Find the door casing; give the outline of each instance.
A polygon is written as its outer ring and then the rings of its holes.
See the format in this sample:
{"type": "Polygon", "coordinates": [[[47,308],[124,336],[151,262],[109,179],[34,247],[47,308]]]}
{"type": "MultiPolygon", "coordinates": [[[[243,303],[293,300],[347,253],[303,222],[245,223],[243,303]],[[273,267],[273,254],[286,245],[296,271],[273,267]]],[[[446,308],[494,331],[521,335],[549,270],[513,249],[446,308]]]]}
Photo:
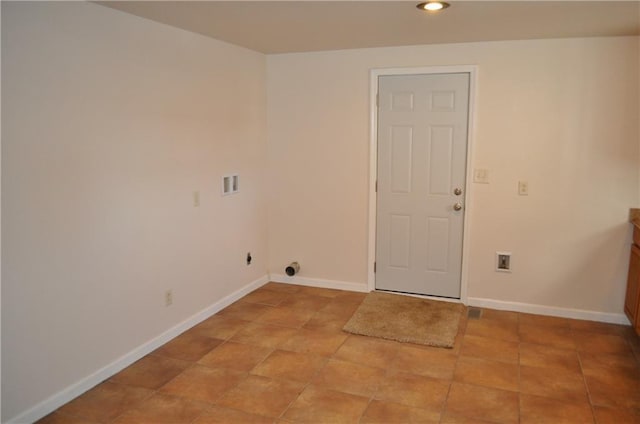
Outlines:
{"type": "MultiPolygon", "coordinates": [[[[455,66],[441,66],[398,68],[374,69],[370,70],[370,153],[369,176],[369,212],[368,251],[368,291],[375,291],[375,280],[374,263],[376,259],[376,210],[377,201],[376,182],[378,177],[377,172],[377,153],[378,127],[377,106],[378,80],[379,76],[396,75],[438,74],[455,73],[469,73],[469,104],[467,146],[466,181],[466,188],[464,196],[465,216],[463,230],[462,265],[460,293],[460,299],[446,299],[437,297],[433,299],[458,302],[467,304],[469,240],[471,225],[471,215],[473,193],[472,176],[472,167],[474,160],[475,121],[477,78],[477,65],[457,65],[455,66]]],[[[431,296],[421,296],[429,298],[431,296]]]]}

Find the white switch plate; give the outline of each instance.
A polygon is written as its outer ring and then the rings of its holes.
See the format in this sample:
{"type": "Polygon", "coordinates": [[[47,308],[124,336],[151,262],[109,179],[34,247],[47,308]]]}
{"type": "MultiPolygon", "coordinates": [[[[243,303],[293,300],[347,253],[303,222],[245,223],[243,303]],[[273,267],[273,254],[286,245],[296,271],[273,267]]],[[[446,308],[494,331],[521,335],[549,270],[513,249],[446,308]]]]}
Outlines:
{"type": "Polygon", "coordinates": [[[474,170],[473,179],[474,183],[479,183],[488,184],[489,182],[489,171],[486,169],[476,169],[474,170]]]}
{"type": "Polygon", "coordinates": [[[519,181],[518,186],[518,194],[522,196],[527,196],[529,193],[529,189],[528,182],[526,181],[519,181]]]}

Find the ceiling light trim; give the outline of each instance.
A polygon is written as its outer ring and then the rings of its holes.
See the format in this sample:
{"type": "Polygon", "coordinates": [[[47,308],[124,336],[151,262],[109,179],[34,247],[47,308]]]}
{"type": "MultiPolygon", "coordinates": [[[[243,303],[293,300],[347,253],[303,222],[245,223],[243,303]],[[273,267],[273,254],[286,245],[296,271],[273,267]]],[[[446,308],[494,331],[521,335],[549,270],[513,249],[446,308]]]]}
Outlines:
{"type": "Polygon", "coordinates": [[[434,12],[438,12],[443,10],[449,7],[450,5],[449,3],[442,1],[427,1],[429,2],[424,2],[417,5],[415,6],[420,10],[433,13],[434,12]]]}

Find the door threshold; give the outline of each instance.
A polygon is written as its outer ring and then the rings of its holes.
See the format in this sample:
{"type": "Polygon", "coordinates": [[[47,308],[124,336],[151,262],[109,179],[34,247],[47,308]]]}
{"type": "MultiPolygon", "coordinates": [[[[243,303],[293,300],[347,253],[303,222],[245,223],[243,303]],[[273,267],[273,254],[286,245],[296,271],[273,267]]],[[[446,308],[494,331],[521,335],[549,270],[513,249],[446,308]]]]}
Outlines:
{"type": "Polygon", "coordinates": [[[425,299],[455,303],[462,303],[460,298],[441,296],[428,295],[415,293],[406,292],[390,290],[386,289],[379,289],[377,288],[373,291],[390,293],[425,299]]]}

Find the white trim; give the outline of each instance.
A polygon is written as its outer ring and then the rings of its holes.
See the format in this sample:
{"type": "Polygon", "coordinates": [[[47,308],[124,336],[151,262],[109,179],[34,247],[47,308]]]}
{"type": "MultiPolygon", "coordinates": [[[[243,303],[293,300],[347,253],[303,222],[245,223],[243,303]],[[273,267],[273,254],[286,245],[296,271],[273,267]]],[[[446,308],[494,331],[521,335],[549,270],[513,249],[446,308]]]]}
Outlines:
{"type": "Polygon", "coordinates": [[[377,177],[377,106],[376,102],[378,89],[378,77],[386,75],[405,75],[455,73],[469,73],[469,102],[466,171],[465,212],[463,231],[462,261],[460,289],[460,302],[467,304],[468,269],[470,244],[472,192],[472,165],[474,161],[474,148],[476,128],[477,86],[477,65],[457,65],[455,66],[438,66],[403,68],[371,69],[370,74],[370,152],[369,175],[369,201],[368,258],[367,263],[368,269],[367,286],[370,292],[375,290],[375,274],[373,270],[373,265],[375,261],[376,223],[376,212],[377,194],[375,189],[377,177]]]}
{"type": "Polygon", "coordinates": [[[381,293],[385,293],[412,297],[431,300],[452,303],[462,304],[461,300],[456,298],[450,298],[434,296],[417,294],[400,292],[396,292],[385,290],[376,290],[374,291],[381,293]]]}
{"type": "Polygon", "coordinates": [[[366,284],[350,282],[337,281],[295,276],[290,277],[282,274],[270,274],[270,280],[274,282],[302,285],[303,286],[325,288],[342,290],[360,292],[369,292],[368,286],[366,284]]]}
{"type": "Polygon", "coordinates": [[[71,400],[75,398],[148,354],[185,331],[208,318],[247,294],[267,283],[270,279],[265,275],[223,298],[145,343],[97,371],[48,398],[26,411],[6,422],[7,424],[33,422],[37,421],[71,400]]]}
{"type": "Polygon", "coordinates": [[[525,303],[502,301],[490,299],[469,297],[467,300],[469,306],[481,307],[493,309],[518,312],[583,320],[597,321],[601,322],[626,325],[630,325],[626,315],[618,313],[608,313],[577,309],[567,308],[525,303]]]}

